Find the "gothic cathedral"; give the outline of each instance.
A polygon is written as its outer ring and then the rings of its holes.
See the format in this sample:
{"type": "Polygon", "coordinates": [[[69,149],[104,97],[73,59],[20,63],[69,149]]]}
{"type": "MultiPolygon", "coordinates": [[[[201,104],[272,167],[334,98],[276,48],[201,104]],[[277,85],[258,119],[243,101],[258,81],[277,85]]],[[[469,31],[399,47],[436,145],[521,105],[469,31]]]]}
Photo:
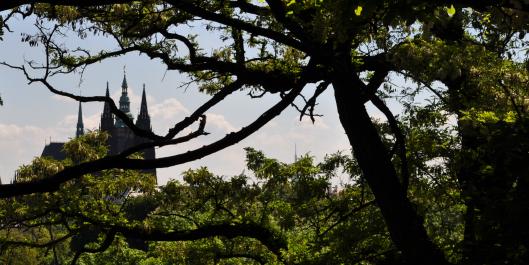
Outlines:
{"type": "MultiPolygon", "coordinates": [[[[109,155],[115,155],[134,145],[150,141],[149,139],[143,138],[136,135],[130,130],[120,118],[114,116],[111,111],[109,104],[105,102],[101,116],[100,123],[100,130],[108,133],[110,137],[108,141],[109,151],[109,155]]],[[[143,85],[141,104],[140,110],[135,124],[140,128],[151,131],[152,130],[150,118],[148,111],[146,95],[145,89],[145,85],[143,85]]],[[[129,117],[133,122],[133,117],[130,111],[130,102],[128,94],[128,86],[125,74],[124,75],[121,88],[121,94],[119,102],[119,109],[129,117]]],[[[62,149],[64,143],[58,142],[51,142],[45,146],[41,156],[49,156],[55,159],[60,160],[65,159],[65,155],[62,149]]],[[[81,103],[79,101],[78,118],[76,132],[76,138],[84,134],[84,128],[81,103]]],[[[145,159],[154,159],[156,154],[153,146],[142,151],[145,159]]],[[[156,176],[156,169],[148,169],[144,171],[150,173],[156,176]]],[[[108,81],[106,91],[106,96],[110,97],[108,81]]]]}

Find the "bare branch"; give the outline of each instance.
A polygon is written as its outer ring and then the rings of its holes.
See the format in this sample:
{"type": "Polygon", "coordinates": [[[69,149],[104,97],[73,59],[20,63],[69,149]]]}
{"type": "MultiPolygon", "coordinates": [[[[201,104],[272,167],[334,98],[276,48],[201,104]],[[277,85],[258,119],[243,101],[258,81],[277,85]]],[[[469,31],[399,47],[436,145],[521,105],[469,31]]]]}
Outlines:
{"type": "Polygon", "coordinates": [[[313,95],[306,103],[304,107],[301,111],[300,118],[300,122],[302,118],[306,113],[307,109],[309,109],[309,115],[313,124],[315,121],[314,115],[315,117],[314,110],[315,106],[317,97],[321,95],[327,88],[331,82],[325,81],[318,85],[313,95]]]}

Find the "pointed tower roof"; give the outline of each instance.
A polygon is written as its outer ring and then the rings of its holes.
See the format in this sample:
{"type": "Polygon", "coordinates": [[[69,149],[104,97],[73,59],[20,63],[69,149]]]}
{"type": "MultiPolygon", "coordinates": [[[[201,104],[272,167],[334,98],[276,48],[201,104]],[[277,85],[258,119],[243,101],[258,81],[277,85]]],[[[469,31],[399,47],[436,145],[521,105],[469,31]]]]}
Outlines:
{"type": "MultiPolygon", "coordinates": [[[[109,104],[105,100],[104,107],[102,115],[102,118],[111,118],[112,116],[112,115],[109,104]]],[[[106,97],[110,97],[109,90],[109,83],[107,80],[106,86],[106,97]]]]}
{"type": "Polygon", "coordinates": [[[76,137],[78,137],[84,134],[84,127],[82,115],[82,108],[81,101],[79,101],[78,117],[76,133],[76,137]]]}
{"type": "Polygon", "coordinates": [[[126,72],[125,67],[124,67],[122,86],[121,85],[122,89],[122,93],[127,93],[128,84],[127,83],[126,76],[126,72]]]}
{"type": "MultiPolygon", "coordinates": [[[[110,109],[110,105],[105,100],[103,112],[101,115],[100,125],[100,129],[104,131],[111,131],[114,126],[114,118],[112,113],[110,109]]],[[[107,96],[105,97],[110,97],[109,88],[109,82],[107,81],[106,91],[105,95],[107,96]]]]}
{"type": "Polygon", "coordinates": [[[143,84],[143,88],[140,112],[137,119],[136,125],[143,129],[150,130],[151,128],[150,117],[148,113],[147,99],[146,98],[145,84],[143,84]]]}
{"type": "MultiPolygon", "coordinates": [[[[132,114],[130,112],[130,98],[129,100],[127,89],[128,91],[128,87],[126,79],[126,72],[124,67],[124,73],[122,85],[122,93],[119,102],[119,109],[123,112],[132,120],[133,120],[132,114]]],[[[125,123],[120,119],[116,119],[116,127],[126,127],[125,123]]]]}
{"type": "Polygon", "coordinates": [[[148,118],[149,117],[147,103],[145,88],[145,84],[143,84],[143,88],[141,104],[140,110],[139,117],[144,117],[148,118]]]}

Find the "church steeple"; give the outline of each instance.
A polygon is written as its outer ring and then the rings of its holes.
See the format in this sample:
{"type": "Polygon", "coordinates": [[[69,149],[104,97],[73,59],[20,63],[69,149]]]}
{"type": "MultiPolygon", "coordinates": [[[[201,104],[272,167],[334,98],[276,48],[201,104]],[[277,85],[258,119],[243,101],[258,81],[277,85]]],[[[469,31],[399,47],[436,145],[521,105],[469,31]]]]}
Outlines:
{"type": "MultiPolygon", "coordinates": [[[[114,126],[114,120],[113,115],[110,109],[109,103],[105,102],[104,105],[104,109],[102,114],[101,117],[100,129],[104,131],[111,131],[114,126]]],[[[109,90],[109,84],[107,80],[106,93],[106,97],[110,97],[109,90]]]]}
{"type": "Polygon", "coordinates": [[[76,137],[78,137],[84,134],[84,127],[82,115],[82,108],[80,100],[79,102],[78,117],[76,133],[76,137]]]}
{"type": "Polygon", "coordinates": [[[127,92],[128,86],[126,78],[126,73],[124,69],[124,74],[122,84],[122,94],[127,94],[128,90],[127,92]]]}
{"type": "Polygon", "coordinates": [[[145,84],[143,84],[143,88],[140,112],[137,119],[136,125],[141,128],[146,130],[150,130],[151,128],[150,117],[148,113],[147,101],[146,96],[145,88],[145,84]]]}
{"type": "Polygon", "coordinates": [[[129,113],[130,111],[130,101],[128,95],[128,87],[126,77],[126,73],[124,70],[124,74],[122,84],[122,93],[120,99],[120,107],[119,105],[120,110],[124,112],[125,113],[129,113]]]}
{"type": "MultiPolygon", "coordinates": [[[[132,120],[132,115],[130,112],[130,100],[128,96],[128,88],[125,69],[124,70],[124,74],[122,84],[122,92],[119,103],[119,109],[123,112],[132,120]]],[[[117,119],[116,122],[116,127],[126,127],[126,126],[121,119],[117,119]]]]}

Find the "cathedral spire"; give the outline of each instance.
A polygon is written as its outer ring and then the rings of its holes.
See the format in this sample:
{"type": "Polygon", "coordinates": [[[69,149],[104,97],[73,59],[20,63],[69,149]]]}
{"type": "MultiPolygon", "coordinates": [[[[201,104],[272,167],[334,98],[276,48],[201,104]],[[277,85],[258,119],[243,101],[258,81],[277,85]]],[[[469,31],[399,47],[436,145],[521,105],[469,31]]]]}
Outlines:
{"type": "Polygon", "coordinates": [[[143,129],[149,130],[151,129],[150,118],[148,111],[146,95],[145,88],[145,84],[143,84],[143,88],[141,104],[140,111],[136,124],[139,127],[143,129]]]}
{"type": "Polygon", "coordinates": [[[81,101],[79,101],[78,117],[76,133],[76,137],[78,137],[84,134],[84,127],[82,115],[82,110],[81,101]]]}
{"type": "Polygon", "coordinates": [[[150,118],[149,117],[147,104],[145,88],[145,84],[143,84],[143,88],[141,104],[139,116],[140,117],[150,118]]]}
{"type": "MultiPolygon", "coordinates": [[[[102,114],[101,117],[100,129],[105,131],[109,131],[113,128],[114,124],[113,114],[112,113],[110,109],[109,103],[105,102],[104,105],[104,109],[102,114]]],[[[109,84],[107,80],[106,93],[106,97],[110,97],[109,88],[109,84]]]]}
{"type": "MultiPolygon", "coordinates": [[[[105,102],[104,104],[104,108],[102,116],[102,118],[110,118],[112,117],[112,113],[111,112],[109,103],[105,102]]],[[[107,80],[106,93],[106,97],[110,97],[109,90],[109,84],[107,80]]]]}
{"type": "Polygon", "coordinates": [[[128,84],[127,85],[126,74],[126,70],[124,66],[123,72],[123,76],[122,87],[121,85],[122,89],[122,94],[127,94],[128,84]]]}

